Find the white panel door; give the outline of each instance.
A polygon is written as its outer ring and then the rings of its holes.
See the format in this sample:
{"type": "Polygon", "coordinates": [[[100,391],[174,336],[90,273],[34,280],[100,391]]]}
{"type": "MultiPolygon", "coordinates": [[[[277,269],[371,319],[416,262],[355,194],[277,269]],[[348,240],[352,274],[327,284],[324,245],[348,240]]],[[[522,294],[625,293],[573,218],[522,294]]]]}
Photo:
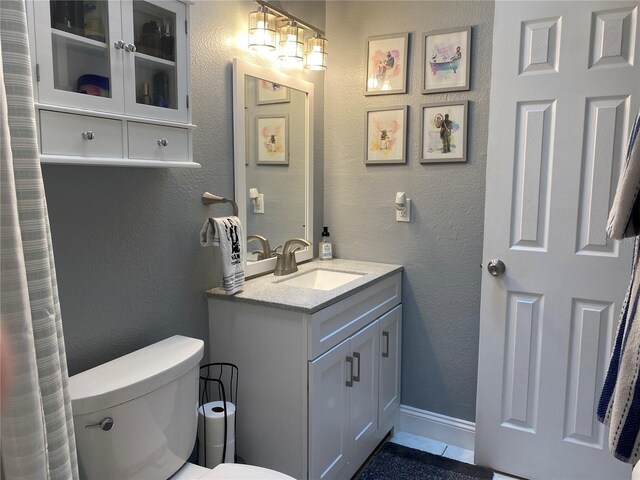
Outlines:
{"type": "Polygon", "coordinates": [[[349,440],[355,451],[365,447],[368,441],[377,430],[378,426],[378,396],[379,374],[379,321],[377,320],[353,336],[350,341],[351,355],[353,359],[353,385],[349,393],[349,440]]]}
{"type": "Polygon", "coordinates": [[[606,239],[605,225],[625,153],[628,134],[637,109],[640,86],[640,47],[638,39],[638,2],[496,2],[495,9],[483,264],[496,257],[506,265],[505,275],[493,277],[487,270],[483,272],[476,428],[476,463],[528,478],[630,478],[630,467],[614,459],[608,452],[606,430],[596,419],[595,411],[608,361],[619,313],[630,275],[632,242],[613,242],[606,239]]]}

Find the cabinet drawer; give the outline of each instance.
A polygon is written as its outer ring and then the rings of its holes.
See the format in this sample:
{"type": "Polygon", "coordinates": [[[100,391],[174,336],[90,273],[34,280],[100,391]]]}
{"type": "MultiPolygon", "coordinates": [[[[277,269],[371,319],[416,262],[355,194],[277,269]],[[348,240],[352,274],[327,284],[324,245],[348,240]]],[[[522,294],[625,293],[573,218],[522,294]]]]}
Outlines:
{"type": "Polygon", "coordinates": [[[128,122],[129,151],[129,157],[133,159],[155,160],[178,161],[184,161],[189,159],[189,130],[187,129],[160,126],[133,122],[128,122]]]}
{"type": "Polygon", "coordinates": [[[123,158],[123,136],[122,121],[82,115],[55,112],[43,110],[40,113],[41,148],[42,154],[123,158]]]}
{"type": "Polygon", "coordinates": [[[310,316],[308,360],[312,360],[347,338],[397,305],[401,303],[401,273],[399,272],[388,278],[384,279],[357,293],[310,316]]]}

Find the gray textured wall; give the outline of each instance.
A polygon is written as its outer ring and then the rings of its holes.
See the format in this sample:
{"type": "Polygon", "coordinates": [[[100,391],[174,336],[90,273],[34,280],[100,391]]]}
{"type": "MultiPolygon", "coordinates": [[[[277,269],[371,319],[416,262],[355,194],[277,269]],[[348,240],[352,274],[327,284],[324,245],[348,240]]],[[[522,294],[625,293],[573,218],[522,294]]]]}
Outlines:
{"type": "Polygon", "coordinates": [[[326,75],[325,112],[325,223],[330,226],[336,254],[340,257],[403,264],[405,268],[403,301],[404,316],[402,382],[402,404],[474,421],[477,367],[482,243],[493,14],[493,2],[375,2],[329,1],[327,5],[327,36],[330,41],[330,63],[326,75]],[[422,33],[439,29],[472,25],[471,91],[426,95],[421,95],[422,33]],[[469,121],[468,162],[463,164],[419,164],[420,105],[434,102],[470,99],[469,121]],[[369,36],[396,33],[411,31],[408,94],[365,97],[363,93],[365,39],[369,36]],[[364,108],[409,104],[408,161],[406,165],[364,166],[364,108]],[[395,223],[394,200],[396,191],[405,191],[412,201],[411,224],[395,223]]]}
{"type": "MultiPolygon", "coordinates": [[[[43,171],[50,216],[69,369],[73,374],[174,334],[181,334],[203,339],[208,337],[207,304],[204,291],[215,284],[212,250],[199,247],[198,233],[209,210],[200,204],[200,195],[206,190],[233,197],[233,169],[231,61],[234,57],[265,65],[271,64],[260,56],[246,50],[246,29],[248,13],[255,8],[255,3],[199,1],[191,7],[191,48],[193,121],[198,127],[194,134],[194,158],[203,166],[200,170],[119,168],[45,165],[43,171]]],[[[322,220],[322,134],[323,73],[293,72],[316,84],[316,205],[316,225],[322,220]]],[[[322,28],[325,20],[324,2],[318,2],[305,6],[298,2],[281,2],[282,6],[322,28]]],[[[217,206],[215,212],[226,213],[223,206],[217,206]]]]}
{"type": "MultiPolygon", "coordinates": [[[[493,2],[345,2],[331,1],[326,3],[326,24],[330,53],[325,95],[321,73],[293,72],[316,84],[315,185],[315,241],[323,223],[330,226],[337,256],[403,264],[406,268],[403,300],[405,307],[402,403],[472,421],[474,417],[477,361],[481,255],[493,2]],[[474,25],[471,91],[424,96],[420,94],[421,32],[464,25],[474,25]],[[419,165],[418,158],[420,104],[455,99],[470,99],[469,160],[466,164],[419,165]],[[411,31],[409,94],[373,97],[362,96],[365,38],[371,35],[411,31]],[[362,160],[365,107],[409,104],[409,159],[407,165],[365,167],[362,160]],[[395,224],[393,202],[396,191],[406,191],[412,199],[412,224],[395,224]]],[[[207,306],[204,290],[214,285],[212,252],[198,246],[197,234],[208,210],[200,205],[199,197],[205,189],[227,196],[233,195],[233,164],[231,100],[231,58],[238,57],[264,66],[270,63],[237,43],[246,29],[247,14],[256,5],[251,2],[198,2],[191,8],[193,108],[195,160],[203,165],[201,170],[108,168],[49,165],[43,167],[50,214],[70,372],[73,374],[175,333],[207,339],[207,306]]],[[[321,28],[325,27],[325,2],[280,2],[286,9],[321,28]]]]}

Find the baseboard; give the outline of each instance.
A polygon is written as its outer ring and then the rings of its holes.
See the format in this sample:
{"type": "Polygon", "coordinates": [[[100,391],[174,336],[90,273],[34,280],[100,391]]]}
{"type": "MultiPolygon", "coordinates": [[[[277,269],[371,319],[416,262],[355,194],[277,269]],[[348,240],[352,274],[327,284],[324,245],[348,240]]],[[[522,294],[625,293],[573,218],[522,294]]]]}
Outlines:
{"type": "Polygon", "coordinates": [[[475,439],[475,423],[412,407],[410,406],[400,405],[400,417],[397,429],[405,432],[426,437],[473,451],[475,439]]]}

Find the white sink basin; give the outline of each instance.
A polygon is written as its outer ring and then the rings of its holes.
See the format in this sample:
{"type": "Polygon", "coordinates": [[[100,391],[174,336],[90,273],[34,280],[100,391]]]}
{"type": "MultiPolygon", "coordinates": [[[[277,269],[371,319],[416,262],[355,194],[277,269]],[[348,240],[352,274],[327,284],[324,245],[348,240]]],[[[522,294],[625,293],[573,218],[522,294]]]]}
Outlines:
{"type": "Polygon", "coordinates": [[[283,285],[322,290],[331,290],[346,284],[363,276],[365,274],[336,271],[318,268],[282,281],[276,282],[283,285]]]}

